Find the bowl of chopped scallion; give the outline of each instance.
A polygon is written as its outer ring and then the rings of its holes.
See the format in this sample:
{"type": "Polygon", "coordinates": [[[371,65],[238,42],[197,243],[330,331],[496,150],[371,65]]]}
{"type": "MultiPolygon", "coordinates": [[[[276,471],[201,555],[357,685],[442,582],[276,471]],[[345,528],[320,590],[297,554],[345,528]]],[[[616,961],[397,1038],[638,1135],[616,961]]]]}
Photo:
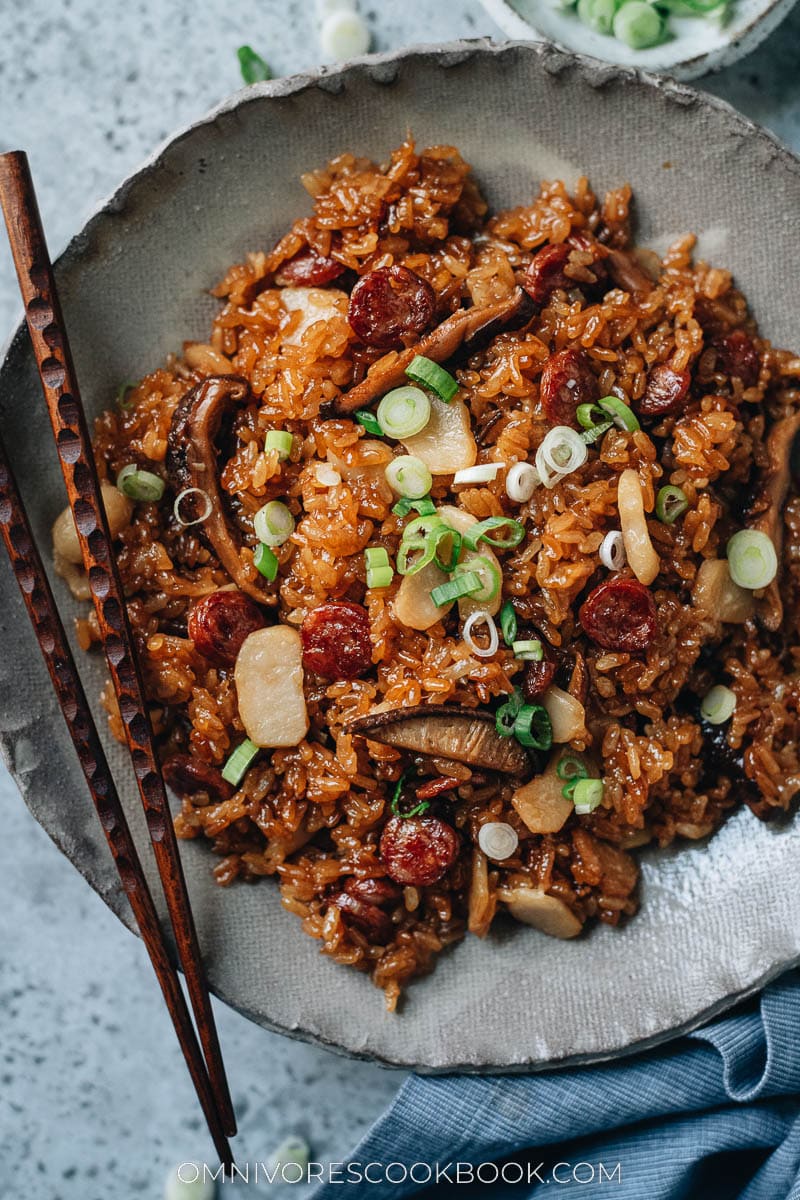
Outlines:
{"type": "Polygon", "coordinates": [[[485,8],[506,33],[515,38],[549,39],[559,46],[617,64],[640,68],[687,81],[730,64],[753,50],[789,12],[796,0],[483,0],[485,8]]]}

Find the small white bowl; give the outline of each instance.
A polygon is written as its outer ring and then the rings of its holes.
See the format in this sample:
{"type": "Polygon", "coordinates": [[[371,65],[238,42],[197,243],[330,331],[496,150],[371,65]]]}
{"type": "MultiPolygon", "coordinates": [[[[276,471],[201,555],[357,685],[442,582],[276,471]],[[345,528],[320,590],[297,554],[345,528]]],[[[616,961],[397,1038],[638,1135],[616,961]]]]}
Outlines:
{"type": "Polygon", "coordinates": [[[661,45],[645,50],[633,50],[617,39],[597,33],[579,20],[574,9],[560,9],[555,0],[482,0],[484,7],[500,27],[513,39],[547,39],[561,47],[616,64],[669,75],[680,80],[688,80],[727,66],[752,51],[788,14],[796,0],[734,0],[727,21],[723,25],[713,19],[670,15],[669,27],[673,36],[661,45]]]}

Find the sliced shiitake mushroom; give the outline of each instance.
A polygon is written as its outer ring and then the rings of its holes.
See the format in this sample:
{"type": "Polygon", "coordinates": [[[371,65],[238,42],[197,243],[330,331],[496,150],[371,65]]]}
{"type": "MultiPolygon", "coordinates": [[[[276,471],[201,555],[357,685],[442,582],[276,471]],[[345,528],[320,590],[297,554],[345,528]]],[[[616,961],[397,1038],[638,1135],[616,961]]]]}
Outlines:
{"type": "MultiPolygon", "coordinates": [[[[758,505],[762,510],[751,526],[767,535],[774,545],[780,565],[783,542],[783,511],[791,479],[793,445],[800,432],[800,412],[796,412],[775,422],[768,434],[766,444],[769,466],[758,505]]],[[[779,573],[766,589],[763,599],[758,604],[759,617],[763,625],[770,631],[775,631],[780,627],[783,617],[783,603],[780,591],[780,567],[779,573]]]]}
{"type": "Polygon", "coordinates": [[[188,488],[199,488],[208,498],[210,513],[199,528],[211,544],[221,564],[239,589],[262,603],[266,600],[265,581],[251,564],[246,564],[241,555],[242,537],[227,516],[218,483],[217,451],[214,442],[223,420],[236,406],[246,403],[250,397],[248,381],[236,376],[208,376],[191,389],[175,409],[169,431],[166,464],[172,485],[178,493],[188,488]]]}
{"type": "Polygon", "coordinates": [[[496,731],[494,714],[480,710],[468,710],[450,705],[425,705],[412,708],[398,709],[368,714],[349,722],[346,728],[348,733],[363,736],[372,741],[416,753],[464,763],[470,766],[516,775],[524,775],[530,772],[530,761],[523,747],[513,738],[501,737],[496,731]]]}

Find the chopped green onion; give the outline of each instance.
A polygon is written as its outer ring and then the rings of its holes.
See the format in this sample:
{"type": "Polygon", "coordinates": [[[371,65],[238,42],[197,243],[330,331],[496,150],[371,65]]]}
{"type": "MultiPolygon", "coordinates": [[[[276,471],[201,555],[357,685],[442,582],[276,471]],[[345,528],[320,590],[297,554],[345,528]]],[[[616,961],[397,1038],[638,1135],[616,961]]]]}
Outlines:
{"type": "Polygon", "coordinates": [[[537,639],[528,640],[514,641],[512,646],[512,650],[515,657],[524,661],[543,661],[543,647],[541,641],[537,639]]]}
{"type": "Polygon", "coordinates": [[[221,772],[223,779],[234,786],[238,786],[254,759],[259,753],[261,748],[257,746],[249,739],[245,739],[232,753],[224,764],[221,772]]]}
{"type": "Polygon", "coordinates": [[[729,688],[723,685],[716,685],[710,689],[701,703],[700,710],[702,717],[711,724],[722,724],[730,719],[737,705],[737,699],[735,693],[729,688]]]}
{"type": "Polygon", "coordinates": [[[405,785],[414,777],[413,769],[402,774],[395,787],[390,805],[392,813],[397,816],[404,818],[408,818],[420,815],[426,811],[430,806],[430,802],[426,801],[421,802],[410,810],[400,809],[400,802],[405,785]]]}
{"type": "Polygon", "coordinates": [[[655,513],[659,520],[667,524],[672,524],[688,510],[689,504],[686,496],[682,489],[676,486],[668,485],[660,488],[656,498],[655,513]]]}
{"type": "Polygon", "coordinates": [[[648,48],[658,44],[664,37],[665,23],[656,8],[644,0],[628,0],[616,13],[613,23],[613,32],[615,37],[635,50],[648,48]]]}
{"type": "Polygon", "coordinates": [[[126,394],[137,386],[135,382],[131,381],[124,381],[118,388],[116,396],[116,400],[119,407],[124,410],[128,410],[131,406],[131,402],[126,399],[126,394]]]}
{"type": "Polygon", "coordinates": [[[594,811],[602,802],[604,791],[603,780],[591,778],[582,778],[575,782],[572,798],[576,814],[581,815],[587,815],[594,811]]]}
{"type": "Polygon", "coordinates": [[[367,587],[371,589],[388,587],[391,583],[394,575],[386,549],[382,547],[367,547],[364,552],[367,587]]]}
{"type": "Polygon", "coordinates": [[[270,582],[274,581],[277,576],[279,563],[275,554],[268,546],[263,543],[259,543],[253,555],[253,563],[257,570],[270,582]]]}
{"type": "Polygon", "coordinates": [[[588,430],[592,430],[597,424],[605,421],[605,417],[603,412],[596,403],[583,403],[577,406],[576,413],[576,417],[581,427],[588,430]]]}
{"type": "Polygon", "coordinates": [[[448,526],[444,525],[435,530],[429,535],[434,547],[434,563],[443,571],[449,574],[455,569],[460,556],[462,544],[462,534],[448,526]],[[449,547],[441,555],[439,548],[445,542],[449,547]]]}
{"type": "Polygon", "coordinates": [[[503,605],[500,611],[500,621],[502,634],[506,645],[511,646],[516,638],[518,627],[517,616],[511,601],[506,601],[503,605]]]}
{"type": "Polygon", "coordinates": [[[604,435],[615,424],[611,421],[605,421],[592,427],[583,431],[580,436],[587,445],[591,445],[604,435]]]}
{"type": "Polygon", "coordinates": [[[421,514],[410,522],[403,531],[403,541],[424,541],[433,530],[445,526],[445,522],[434,509],[433,513],[421,514]]]}
{"type": "Polygon", "coordinates": [[[270,547],[276,547],[285,543],[294,531],[295,521],[287,505],[280,501],[275,500],[267,503],[256,513],[253,519],[254,530],[259,541],[270,547]]]}
{"type": "Polygon", "coordinates": [[[516,717],[513,731],[516,738],[524,747],[545,751],[551,748],[553,740],[552,724],[546,709],[540,705],[523,705],[519,710],[516,717]]]}
{"type": "Polygon", "coordinates": [[[482,603],[489,603],[498,596],[502,583],[502,573],[495,561],[485,556],[469,551],[455,567],[455,577],[476,574],[481,581],[481,588],[474,593],[469,593],[472,598],[482,603]]]}
{"type": "Polygon", "coordinates": [[[522,692],[516,687],[511,696],[504,704],[499,707],[496,713],[496,731],[500,736],[509,737],[513,735],[516,718],[522,706],[522,692]]]}
{"type": "Polygon", "coordinates": [[[421,384],[435,393],[443,402],[448,403],[454,398],[459,389],[458,383],[452,375],[438,364],[424,356],[416,355],[406,369],[405,374],[416,383],[421,384]]]}
{"type": "Polygon", "coordinates": [[[587,458],[587,444],[575,430],[567,426],[556,426],[549,430],[536,452],[535,465],[543,485],[548,488],[553,488],[565,476],[575,471],[585,463],[587,458]]]}
{"type": "Polygon", "coordinates": [[[436,506],[429,496],[425,496],[417,499],[412,499],[408,497],[403,497],[393,506],[392,511],[397,516],[404,517],[408,515],[410,511],[414,510],[420,515],[427,516],[435,514],[436,510],[436,506]]]}
{"type": "Polygon", "coordinates": [[[411,499],[420,500],[428,494],[432,485],[432,475],[426,464],[420,458],[410,455],[402,455],[390,461],[385,470],[386,480],[395,492],[402,497],[411,499]]]}
{"type": "Polygon", "coordinates": [[[264,59],[248,45],[242,45],[237,51],[242,77],[246,85],[269,80],[273,77],[271,69],[264,59]]]}
{"type": "Polygon", "coordinates": [[[161,477],[149,471],[140,469],[132,463],[122,468],[117,478],[116,485],[117,489],[132,500],[147,502],[154,502],[161,499],[165,489],[165,485],[161,477]]]}
{"type": "Polygon", "coordinates": [[[377,411],[377,418],[382,431],[386,435],[398,440],[418,434],[429,423],[431,411],[431,405],[427,394],[419,388],[411,386],[402,386],[387,393],[380,402],[377,411]]]}
{"type": "Polygon", "coordinates": [[[525,535],[524,525],[519,521],[511,518],[492,516],[471,526],[464,532],[464,543],[470,550],[476,550],[479,541],[483,540],[492,546],[503,549],[515,547],[522,541],[525,535]],[[489,537],[490,531],[507,528],[508,532],[505,537],[489,537]]]}
{"type": "Polygon", "coordinates": [[[376,417],[370,410],[363,409],[355,411],[354,416],[355,420],[360,424],[371,434],[378,436],[383,436],[383,430],[376,417]]]}
{"type": "Polygon", "coordinates": [[[739,531],[732,536],[727,545],[727,555],[731,577],[736,584],[745,589],[756,590],[767,586],[777,577],[778,561],[775,547],[768,535],[758,530],[745,529],[739,531]]]}
{"type": "Polygon", "coordinates": [[[495,462],[476,465],[456,471],[453,477],[453,486],[493,482],[503,465],[502,463],[495,462]]]}
{"type": "MultiPolygon", "coordinates": [[[[615,396],[611,395],[600,399],[598,405],[602,411],[608,415],[617,427],[628,432],[633,432],[642,428],[635,414],[627,404],[615,396]]],[[[639,2],[639,0],[629,0],[629,4],[639,2]]]]}
{"type": "Polygon", "coordinates": [[[269,452],[275,449],[278,453],[279,460],[285,460],[290,457],[293,445],[293,436],[290,432],[283,430],[271,430],[267,432],[265,440],[265,451],[269,452]]]}
{"type": "Polygon", "coordinates": [[[473,571],[467,571],[431,590],[430,595],[435,606],[440,607],[463,596],[474,595],[483,589],[484,583],[480,575],[473,571]]]}
{"type": "Polygon", "coordinates": [[[566,780],[574,780],[588,777],[588,771],[584,762],[574,755],[564,754],[560,759],[556,767],[556,772],[559,779],[566,780]]]}
{"type": "Polygon", "coordinates": [[[577,15],[582,22],[597,32],[606,35],[611,34],[614,17],[618,4],[618,0],[578,0],[577,9],[577,15]]]}

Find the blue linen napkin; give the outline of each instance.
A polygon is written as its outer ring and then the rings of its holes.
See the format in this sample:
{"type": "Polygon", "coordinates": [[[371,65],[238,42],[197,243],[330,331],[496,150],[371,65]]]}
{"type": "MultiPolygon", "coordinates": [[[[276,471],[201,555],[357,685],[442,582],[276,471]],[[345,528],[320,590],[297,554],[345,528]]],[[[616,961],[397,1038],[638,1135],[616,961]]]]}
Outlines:
{"type": "Polygon", "coordinates": [[[463,1200],[510,1200],[577,1195],[590,1200],[800,1200],[800,972],[793,970],[768,987],[750,1004],[696,1032],[653,1051],[611,1063],[524,1076],[410,1076],[392,1104],[347,1159],[337,1180],[324,1183],[314,1192],[313,1200],[362,1194],[371,1200],[412,1195],[463,1200]]]}

